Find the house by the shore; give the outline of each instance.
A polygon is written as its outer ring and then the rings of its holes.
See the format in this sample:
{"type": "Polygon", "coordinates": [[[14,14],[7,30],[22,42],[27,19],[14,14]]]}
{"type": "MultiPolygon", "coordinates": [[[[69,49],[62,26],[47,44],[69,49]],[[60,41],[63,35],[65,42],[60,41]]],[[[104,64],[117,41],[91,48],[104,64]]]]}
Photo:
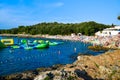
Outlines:
{"type": "Polygon", "coordinates": [[[115,26],[111,28],[107,28],[102,31],[99,31],[94,34],[97,36],[112,36],[120,34],[120,26],[115,26]]]}

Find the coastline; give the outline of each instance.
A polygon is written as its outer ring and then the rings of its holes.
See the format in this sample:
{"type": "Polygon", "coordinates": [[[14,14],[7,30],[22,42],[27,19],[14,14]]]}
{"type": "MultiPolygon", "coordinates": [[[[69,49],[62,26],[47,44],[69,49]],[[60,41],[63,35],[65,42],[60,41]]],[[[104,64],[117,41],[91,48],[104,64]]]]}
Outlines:
{"type": "Polygon", "coordinates": [[[120,75],[119,77],[120,71],[120,50],[116,50],[114,51],[109,51],[103,54],[95,56],[89,55],[80,55],[78,56],[76,61],[72,64],[60,65],[55,65],[50,68],[39,68],[35,70],[31,71],[27,71],[20,73],[13,74],[5,76],[1,76],[0,79],[3,80],[19,79],[40,80],[45,80],[47,78],[48,78],[47,80],[70,80],[68,79],[73,80],[116,80],[120,79],[120,75]]]}
{"type": "MultiPolygon", "coordinates": [[[[113,51],[109,51],[103,54],[97,55],[98,56],[84,55],[80,55],[78,56],[76,61],[72,64],[61,65],[57,65],[50,68],[39,68],[35,70],[31,71],[27,71],[20,73],[13,74],[6,76],[1,76],[0,78],[1,80],[18,79],[40,80],[44,80],[45,78],[49,78],[55,80],[57,80],[73,78],[73,80],[81,80],[86,79],[91,80],[95,79],[96,80],[100,79],[105,80],[103,79],[109,80],[107,79],[112,79],[117,80],[115,79],[120,79],[120,75],[119,77],[120,71],[120,50],[117,50],[113,51]]],[[[25,35],[21,34],[17,35],[11,34],[7,35],[5,34],[3,35],[2,33],[2,36],[14,36],[25,37],[42,38],[60,39],[67,40],[73,40],[82,41],[87,43],[88,42],[93,43],[93,45],[97,45],[99,41],[95,40],[97,39],[97,37],[91,36],[75,36],[73,37],[69,35],[70,36],[63,36],[59,35],[55,36],[45,35],[25,35]]],[[[99,37],[102,42],[103,39],[106,40],[107,38],[104,38],[99,37]]],[[[116,37],[118,37],[119,36],[115,36],[112,38],[116,37]]],[[[109,40],[111,37],[108,37],[109,40]]],[[[115,39],[111,40],[114,41],[114,40],[115,39]]],[[[120,38],[115,38],[118,39],[120,38]]],[[[102,44],[104,43],[100,43],[102,44]]]]}
{"type": "Polygon", "coordinates": [[[23,34],[0,34],[0,36],[13,37],[19,37],[32,38],[44,38],[57,39],[70,40],[78,40],[75,38],[73,38],[77,36],[71,37],[71,35],[63,35],[65,36],[59,35],[43,35],[39,34],[37,35],[23,34]]]}
{"type": "Polygon", "coordinates": [[[18,37],[33,38],[41,38],[56,39],[69,40],[76,41],[80,41],[85,43],[89,43],[93,45],[94,46],[99,45],[97,46],[102,46],[109,49],[120,49],[120,35],[112,36],[90,36],[80,35],[82,36],[76,35],[71,35],[73,34],[69,35],[46,35],[48,34],[44,35],[39,34],[37,35],[23,34],[0,34],[0,36],[14,37],[18,37]]]}

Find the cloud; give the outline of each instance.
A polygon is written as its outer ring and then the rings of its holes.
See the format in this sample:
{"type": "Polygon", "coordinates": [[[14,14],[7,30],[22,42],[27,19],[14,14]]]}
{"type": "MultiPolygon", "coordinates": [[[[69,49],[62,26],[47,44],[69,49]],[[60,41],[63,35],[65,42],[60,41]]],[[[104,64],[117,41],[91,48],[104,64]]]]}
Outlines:
{"type": "Polygon", "coordinates": [[[39,2],[34,4],[38,7],[45,8],[45,9],[48,8],[56,8],[61,7],[65,4],[62,2],[53,2],[45,3],[39,2]]]}
{"type": "MultiPolygon", "coordinates": [[[[11,8],[3,8],[1,9],[0,10],[0,17],[1,15],[0,20],[0,24],[2,24],[15,27],[15,26],[22,25],[27,25],[28,23],[32,23],[32,21],[30,21],[30,17],[29,13],[28,16],[26,12],[28,12],[26,9],[22,10],[24,9],[19,10],[21,9],[17,9],[13,8],[15,9],[11,8]]],[[[6,25],[6,27],[7,27],[7,26],[6,25]]]]}
{"type": "MultiPolygon", "coordinates": [[[[3,4],[5,3],[1,4],[0,2],[0,24],[11,26],[15,27],[16,25],[16,27],[20,25],[30,25],[38,23],[44,21],[42,20],[47,21],[45,20],[44,19],[45,16],[44,15],[50,14],[53,10],[64,5],[64,3],[60,2],[55,2],[49,3],[51,2],[43,3],[41,2],[37,3],[33,2],[35,3],[33,7],[33,4],[30,4],[29,6],[25,4],[23,5],[22,6],[17,4],[18,5],[13,5],[3,4]]],[[[21,3],[25,1],[24,0],[20,0],[21,3]]]]}
{"type": "Polygon", "coordinates": [[[60,2],[55,3],[51,4],[52,7],[60,7],[64,5],[64,3],[60,2]]]}

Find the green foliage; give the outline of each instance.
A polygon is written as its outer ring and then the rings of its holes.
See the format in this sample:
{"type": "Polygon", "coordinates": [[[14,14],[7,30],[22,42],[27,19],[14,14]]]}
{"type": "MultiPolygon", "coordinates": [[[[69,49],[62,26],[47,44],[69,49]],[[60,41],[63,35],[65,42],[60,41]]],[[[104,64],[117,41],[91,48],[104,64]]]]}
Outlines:
{"type": "Polygon", "coordinates": [[[88,46],[89,49],[95,51],[102,51],[100,50],[106,51],[111,49],[113,48],[108,48],[98,45],[94,45],[96,46],[88,46]]]}
{"type": "Polygon", "coordinates": [[[99,66],[95,61],[94,63],[97,68],[99,68],[99,66]]]}
{"type": "Polygon", "coordinates": [[[111,74],[110,75],[110,79],[114,74],[115,76],[115,74],[117,71],[113,69],[111,74]]]}
{"type": "Polygon", "coordinates": [[[120,20],[120,16],[118,16],[117,19],[120,20]]]}
{"type": "Polygon", "coordinates": [[[50,77],[48,76],[43,80],[50,80],[50,77]]]}
{"type": "Polygon", "coordinates": [[[100,31],[106,28],[110,27],[110,25],[106,25],[97,23],[93,21],[91,21],[89,22],[75,23],[76,24],[70,23],[65,24],[61,23],[54,22],[52,23],[45,23],[47,22],[36,24],[37,25],[27,26],[20,26],[17,28],[15,28],[7,30],[0,30],[0,34],[8,33],[9,35],[9,33],[14,34],[22,33],[35,35],[38,34],[43,34],[58,35],[70,35],[72,33],[82,33],[84,35],[94,35],[95,32],[100,31]]]}
{"type": "Polygon", "coordinates": [[[75,80],[75,77],[71,76],[70,76],[66,79],[69,80],[75,80]]]}

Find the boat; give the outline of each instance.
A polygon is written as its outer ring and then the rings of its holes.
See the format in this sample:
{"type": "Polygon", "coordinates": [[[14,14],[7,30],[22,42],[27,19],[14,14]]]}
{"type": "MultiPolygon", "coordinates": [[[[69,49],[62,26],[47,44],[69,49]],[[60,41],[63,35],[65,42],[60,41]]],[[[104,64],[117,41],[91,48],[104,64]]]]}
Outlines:
{"type": "Polygon", "coordinates": [[[10,47],[15,48],[19,48],[28,50],[35,49],[42,49],[50,47],[48,46],[50,45],[46,42],[42,43],[44,42],[41,43],[36,40],[35,40],[32,42],[28,40],[24,39],[22,40],[21,41],[18,45],[14,45],[10,47]]]}
{"type": "Polygon", "coordinates": [[[21,47],[18,45],[13,45],[10,47],[16,49],[19,48],[21,47]]]}
{"type": "MultiPolygon", "coordinates": [[[[19,48],[28,50],[35,49],[41,49],[48,48],[50,46],[54,46],[64,43],[62,42],[51,42],[47,40],[48,41],[40,40],[36,40],[32,41],[25,39],[23,39],[20,41],[21,42],[13,45],[10,45],[10,47],[15,49],[19,48]]],[[[13,44],[14,40],[13,42],[12,39],[10,44],[13,44]]],[[[5,40],[4,39],[4,41],[5,41],[5,40]]]]}
{"type": "Polygon", "coordinates": [[[51,46],[55,46],[59,44],[56,42],[49,42],[50,47],[51,46]]]}
{"type": "Polygon", "coordinates": [[[39,44],[37,44],[37,45],[33,47],[36,49],[42,49],[50,47],[49,46],[49,44],[47,43],[43,43],[39,44]]]}
{"type": "Polygon", "coordinates": [[[1,39],[1,41],[4,45],[9,46],[10,46],[14,44],[14,40],[12,39],[1,39]]]}
{"type": "Polygon", "coordinates": [[[22,39],[21,42],[21,44],[26,44],[27,42],[27,40],[26,39],[22,39]]]}
{"type": "Polygon", "coordinates": [[[46,42],[48,42],[50,46],[55,46],[61,44],[63,44],[63,42],[51,42],[47,40],[46,42]]]}

